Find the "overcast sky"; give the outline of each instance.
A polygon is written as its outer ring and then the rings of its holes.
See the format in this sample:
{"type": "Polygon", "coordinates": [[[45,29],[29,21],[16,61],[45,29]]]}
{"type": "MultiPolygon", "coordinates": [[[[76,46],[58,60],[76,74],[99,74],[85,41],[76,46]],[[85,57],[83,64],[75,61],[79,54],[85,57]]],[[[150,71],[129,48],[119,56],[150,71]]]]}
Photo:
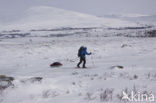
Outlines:
{"type": "Polygon", "coordinates": [[[70,10],[86,13],[100,16],[102,15],[116,13],[114,14],[125,13],[132,13],[149,14],[156,14],[156,0],[0,0],[0,16],[10,15],[11,14],[20,13],[24,10],[28,9],[29,7],[36,6],[40,6],[42,5],[47,6],[51,6],[65,9],[70,10]]]}

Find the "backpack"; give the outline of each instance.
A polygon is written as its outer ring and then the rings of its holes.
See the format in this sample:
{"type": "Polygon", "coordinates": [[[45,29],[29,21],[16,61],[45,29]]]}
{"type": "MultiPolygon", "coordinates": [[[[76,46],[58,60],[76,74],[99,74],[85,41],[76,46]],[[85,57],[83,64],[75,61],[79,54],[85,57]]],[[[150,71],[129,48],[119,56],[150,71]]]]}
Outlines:
{"type": "Polygon", "coordinates": [[[84,48],[85,47],[81,46],[78,51],[78,57],[81,57],[81,53],[84,48]]]}

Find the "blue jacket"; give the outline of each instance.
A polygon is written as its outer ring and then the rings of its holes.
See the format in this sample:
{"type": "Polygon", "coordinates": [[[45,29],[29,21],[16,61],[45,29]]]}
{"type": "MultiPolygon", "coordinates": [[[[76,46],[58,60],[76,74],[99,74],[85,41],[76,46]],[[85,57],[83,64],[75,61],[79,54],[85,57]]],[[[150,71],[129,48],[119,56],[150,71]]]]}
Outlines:
{"type": "Polygon", "coordinates": [[[87,48],[84,48],[81,52],[81,57],[85,57],[85,55],[90,55],[92,54],[87,52],[87,48]]]}

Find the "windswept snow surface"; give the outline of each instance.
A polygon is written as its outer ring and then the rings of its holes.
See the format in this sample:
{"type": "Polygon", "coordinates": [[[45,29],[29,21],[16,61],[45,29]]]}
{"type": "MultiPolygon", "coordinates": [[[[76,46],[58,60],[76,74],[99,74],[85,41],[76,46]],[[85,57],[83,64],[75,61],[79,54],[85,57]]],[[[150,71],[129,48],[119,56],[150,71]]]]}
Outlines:
{"type": "Polygon", "coordinates": [[[94,33],[94,31],[92,35],[86,34],[76,36],[76,35],[61,37],[29,37],[21,38],[5,39],[1,39],[0,44],[0,73],[9,76],[15,77],[14,88],[8,88],[1,93],[0,99],[1,103],[51,103],[55,102],[60,103],[99,103],[103,102],[110,103],[125,103],[121,100],[120,96],[122,96],[122,91],[128,89],[128,91],[135,90],[139,92],[145,92],[152,93],[156,96],[156,71],[155,69],[156,65],[155,60],[156,62],[156,44],[156,38],[138,38],[118,37],[114,36],[112,37],[96,36],[98,37],[92,36],[94,33]],[[77,49],[82,45],[88,46],[88,51],[92,51],[93,55],[87,57],[87,64],[88,69],[76,69],[75,67],[79,60],[77,56],[77,49]],[[24,83],[20,81],[25,79],[29,79],[31,77],[43,77],[43,81],[34,83],[28,82],[24,83]],[[58,68],[52,68],[48,65],[56,61],[63,63],[63,66],[58,68]],[[112,66],[117,66],[119,65],[124,67],[124,69],[115,68],[112,66]],[[113,91],[109,93],[105,93],[105,91],[113,91]],[[112,99],[109,97],[112,96],[112,99]],[[108,97],[104,96],[108,95],[108,97]]]}
{"type": "MultiPolygon", "coordinates": [[[[2,30],[0,34],[0,75],[12,76],[16,79],[13,82],[13,87],[11,86],[4,90],[0,90],[0,103],[104,103],[125,103],[125,101],[121,100],[123,91],[127,91],[129,94],[131,91],[148,94],[152,93],[156,97],[156,55],[156,38],[151,38],[147,37],[141,38],[134,36],[140,36],[140,29],[134,29],[137,25],[132,25],[128,22],[124,22],[116,19],[100,19],[96,17],[72,12],[64,13],[64,10],[46,7],[36,7],[28,10],[28,14],[25,19],[21,19],[17,25],[12,25],[8,27],[11,31],[2,30]],[[88,52],[92,52],[92,56],[87,56],[87,69],[79,69],[75,68],[79,60],[77,56],[78,49],[81,45],[88,46],[88,52]],[[61,62],[64,66],[56,68],[51,68],[50,64],[57,61],[61,62]],[[43,77],[43,81],[35,82],[28,81],[32,77],[43,77]],[[107,28],[99,27],[99,23],[111,27],[107,28]],[[46,11],[51,12],[53,15],[45,13],[45,15],[39,16],[46,11]],[[133,29],[125,29],[126,25],[131,25],[133,29]],[[123,66],[123,69],[119,68],[116,66],[123,66]],[[116,28],[115,30],[116,25],[118,27],[122,27],[122,29],[116,28]],[[38,20],[43,21],[44,22],[38,22],[38,20]],[[28,82],[21,82],[26,80],[28,82]],[[47,21],[43,20],[44,17],[47,21]],[[64,15],[64,18],[60,15],[64,15]],[[49,18],[53,18],[50,21],[49,18]],[[75,28],[72,28],[74,24],[75,28]]],[[[150,29],[144,27],[142,31],[150,29]]],[[[149,101],[144,101],[140,103],[149,103],[149,101]]],[[[0,85],[2,85],[1,81],[0,85]]]]}

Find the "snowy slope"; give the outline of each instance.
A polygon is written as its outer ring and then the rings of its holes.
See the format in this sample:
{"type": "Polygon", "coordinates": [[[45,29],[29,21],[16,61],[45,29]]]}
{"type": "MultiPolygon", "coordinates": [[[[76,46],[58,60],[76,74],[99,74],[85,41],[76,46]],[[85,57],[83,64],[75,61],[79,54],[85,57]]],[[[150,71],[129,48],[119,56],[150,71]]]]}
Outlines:
{"type": "MultiPolygon", "coordinates": [[[[116,19],[106,18],[98,18],[98,17],[50,7],[33,7],[26,11],[21,19],[13,22],[7,25],[2,26],[0,34],[0,103],[123,103],[127,102],[121,99],[123,95],[122,92],[125,91],[129,94],[132,91],[139,93],[143,93],[156,95],[156,55],[156,38],[150,38],[145,36],[145,31],[155,30],[155,28],[136,28],[139,24],[129,22],[116,19]],[[87,65],[88,69],[77,69],[75,68],[79,60],[77,56],[78,49],[81,45],[88,46],[88,52],[92,52],[92,56],[87,56],[87,65]],[[56,68],[52,68],[48,65],[56,61],[62,62],[63,66],[56,68]],[[10,82],[4,75],[13,77],[14,81],[10,82]],[[40,78],[35,80],[31,78],[40,78]],[[120,65],[124,68],[119,68],[120,65]],[[2,86],[6,86],[10,85],[5,88],[2,86]]],[[[140,103],[149,103],[149,101],[145,102],[140,103]]]]}
{"type": "Polygon", "coordinates": [[[73,27],[111,27],[117,27],[134,26],[139,26],[134,23],[133,23],[126,21],[115,19],[104,18],[100,18],[95,16],[79,13],[71,11],[59,9],[58,8],[42,6],[38,6],[40,7],[34,7],[30,8],[26,11],[23,11],[23,17],[22,17],[18,20],[16,20],[8,25],[8,22],[7,25],[3,25],[1,28],[2,30],[7,29],[28,29],[41,29],[48,28],[73,27]]]}
{"type": "Polygon", "coordinates": [[[133,21],[137,22],[141,22],[147,24],[155,25],[156,27],[156,15],[147,15],[149,16],[144,16],[129,18],[131,17],[126,17],[125,20],[133,21]]]}
{"type": "Polygon", "coordinates": [[[116,19],[124,20],[132,22],[138,22],[142,24],[155,25],[156,25],[156,21],[155,23],[156,19],[156,15],[152,15],[140,14],[112,14],[108,15],[100,16],[102,17],[106,17],[116,19]]]}
{"type": "MultiPolygon", "coordinates": [[[[3,91],[0,97],[0,102],[3,103],[51,103],[55,102],[60,103],[99,103],[103,102],[108,103],[125,103],[121,100],[122,92],[128,90],[129,94],[133,90],[142,93],[146,92],[156,94],[156,71],[155,69],[156,65],[155,63],[156,57],[154,56],[156,52],[156,42],[155,38],[141,38],[111,37],[104,37],[100,36],[96,37],[86,37],[83,35],[79,37],[72,36],[74,37],[63,37],[43,38],[45,37],[27,38],[3,39],[0,43],[0,68],[1,74],[14,77],[15,79],[13,83],[15,87],[11,88],[11,87],[3,91]],[[79,60],[77,57],[77,51],[80,45],[88,46],[88,51],[94,52],[92,56],[87,56],[87,65],[88,69],[76,69],[75,66],[79,60]],[[50,68],[49,64],[55,61],[60,61],[64,65],[59,68],[50,68]],[[32,77],[41,77],[44,79],[40,82],[32,82],[28,79],[32,77]],[[112,66],[117,66],[119,65],[125,67],[122,69],[112,66]],[[25,80],[29,80],[26,82],[21,82],[25,80]]],[[[150,103],[149,102],[141,102],[144,103],[150,103]]]]}

